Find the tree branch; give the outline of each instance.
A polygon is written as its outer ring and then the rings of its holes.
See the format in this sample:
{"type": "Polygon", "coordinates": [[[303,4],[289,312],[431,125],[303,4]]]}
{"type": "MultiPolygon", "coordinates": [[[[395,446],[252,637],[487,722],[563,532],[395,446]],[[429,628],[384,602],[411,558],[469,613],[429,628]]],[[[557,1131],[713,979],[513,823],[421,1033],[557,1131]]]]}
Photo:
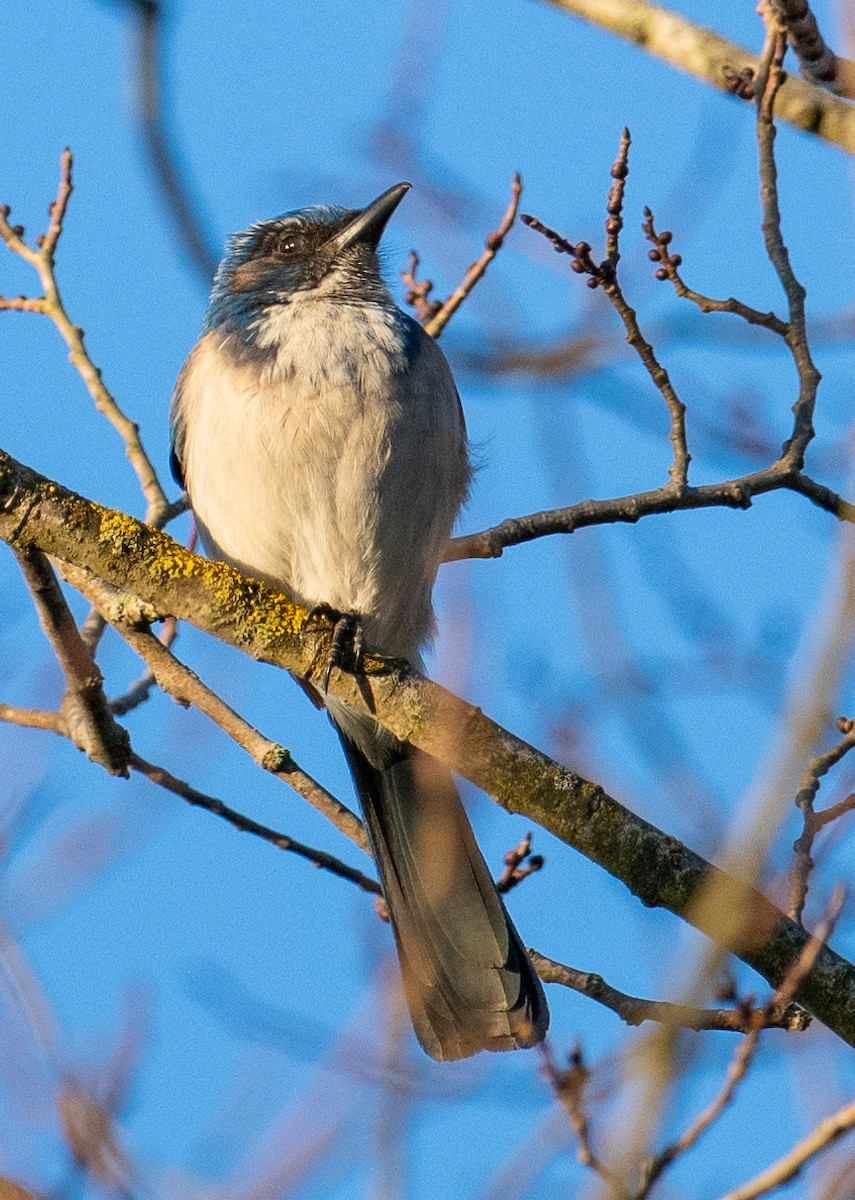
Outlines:
{"type": "Polygon", "coordinates": [[[792,1031],[803,1031],[810,1023],[810,1016],[796,1004],[772,1004],[761,1010],[745,1006],[728,1009],[705,1009],[664,1001],[647,1000],[629,995],[612,986],[599,974],[583,972],[547,957],[530,948],[529,954],[541,979],[546,982],[559,984],[585,995],[613,1011],[628,1025],[637,1026],[649,1020],[669,1027],[698,1031],[715,1030],[747,1034],[756,1026],[760,1010],[764,1028],[780,1028],[792,1031]]]}
{"type": "Polygon", "coordinates": [[[68,736],[90,759],[101,764],[111,774],[126,777],[130,745],[127,733],[112,717],[103,689],[103,678],[90,649],[81,637],[50,563],[40,550],[31,546],[14,550],[16,557],[34,602],[42,629],[52,646],[66,679],[66,688],[61,705],[61,716],[68,736]]]}
{"type": "Polygon", "coordinates": [[[49,210],[50,222],[46,234],[36,239],[37,249],[31,248],[23,239],[24,227],[10,225],[8,218],[12,209],[7,205],[0,206],[0,235],[10,250],[35,268],[43,289],[43,296],[27,302],[23,297],[13,300],[0,299],[0,308],[41,312],[52,321],[68,346],[70,361],[82,378],[99,412],[109,420],[124,442],[127,457],[136,473],[147,503],[146,520],[154,524],[166,522],[174,511],[164,492],[152,463],[141,441],[137,424],[128,418],[103,382],[101,373],[90,357],[85,345],[83,329],[72,322],[65,309],[55,274],[55,255],[73,185],[72,178],[73,156],[67,148],[61,156],[58,193],[49,210]]]}
{"type": "Polygon", "coordinates": [[[720,1200],[751,1200],[784,1186],[798,1176],[808,1163],[855,1127],[855,1101],[849,1103],[823,1121],[785,1155],[753,1178],[720,1198],[720,1200]]]}
{"type": "Polygon", "coordinates": [[[158,685],[181,705],[193,704],[213,721],[263,769],[291,787],[318,810],[341,832],[366,852],[370,852],[363,824],[355,814],[313,778],[301,769],[286,748],[261,734],[205,684],[199,676],[174,656],[166,645],[155,636],[134,610],[133,597],[109,587],[89,573],[74,566],[67,566],[64,572],[69,581],[92,602],[104,618],[149,666],[158,685]]]}
{"type": "Polygon", "coordinates": [[[278,831],[255,821],[213,797],[200,792],[162,767],[149,763],[134,752],[130,759],[130,766],[137,772],[146,776],[150,781],[187,801],[191,805],[200,807],[224,819],[242,832],[248,832],[270,843],[278,848],[300,856],[316,866],[354,883],[362,890],[374,895],[381,895],[380,885],[368,876],[326,852],[308,846],[278,831]]]}
{"type": "MultiPolygon", "coordinates": [[[[620,879],[647,905],[667,908],[742,958],[774,986],[780,985],[810,939],[807,932],[789,920],[759,891],[730,876],[626,808],[603,791],[495,724],[485,715],[400,663],[367,653],[360,677],[333,670],[329,692],[359,711],[370,712],[397,736],[443,761],[493,797],[510,812],[522,812],[620,879]],[[714,890],[718,903],[697,906],[693,903],[701,887],[714,890]]],[[[30,546],[90,570],[115,586],[133,592],[164,615],[178,616],[248,653],[309,679],[324,672],[332,631],[316,622],[305,632],[306,611],[262,583],[248,578],[222,563],[209,562],[189,553],[164,533],[85,500],[0,454],[0,537],[18,549],[30,546]]],[[[795,998],[848,1043],[855,1045],[855,966],[823,946],[809,975],[801,983],[795,998]]]]}
{"type": "Polygon", "coordinates": [[[783,489],[804,495],[819,507],[848,523],[855,523],[855,505],[802,472],[780,460],[770,466],[737,478],[676,491],[670,482],[656,489],[608,499],[589,499],[564,507],[507,519],[485,530],[451,539],[445,555],[446,562],[470,558],[500,558],[505,549],[545,536],[572,533],[581,528],[605,524],[634,523],[647,516],[712,507],[748,509],[756,496],[783,489]]]}
{"type": "MultiPolygon", "coordinates": [[[[622,37],[673,66],[725,92],[734,94],[734,80],[756,77],[760,65],[758,57],[738,45],[672,11],[644,0],[547,0],[554,6],[622,37]]],[[[789,77],[782,87],[776,110],[778,116],[797,128],[826,140],[851,154],[855,154],[855,108],[811,83],[789,77]]],[[[740,93],[747,97],[753,94],[749,86],[740,93]]]]}

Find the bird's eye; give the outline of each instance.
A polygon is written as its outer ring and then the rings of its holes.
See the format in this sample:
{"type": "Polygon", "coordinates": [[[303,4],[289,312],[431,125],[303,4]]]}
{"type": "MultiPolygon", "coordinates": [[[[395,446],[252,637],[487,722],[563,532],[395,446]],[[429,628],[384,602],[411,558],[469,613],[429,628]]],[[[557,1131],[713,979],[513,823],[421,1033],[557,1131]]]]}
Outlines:
{"type": "Polygon", "coordinates": [[[285,258],[290,258],[295,256],[300,253],[303,248],[303,243],[304,239],[299,235],[294,233],[288,233],[281,236],[278,240],[276,246],[276,252],[278,256],[285,258]]]}

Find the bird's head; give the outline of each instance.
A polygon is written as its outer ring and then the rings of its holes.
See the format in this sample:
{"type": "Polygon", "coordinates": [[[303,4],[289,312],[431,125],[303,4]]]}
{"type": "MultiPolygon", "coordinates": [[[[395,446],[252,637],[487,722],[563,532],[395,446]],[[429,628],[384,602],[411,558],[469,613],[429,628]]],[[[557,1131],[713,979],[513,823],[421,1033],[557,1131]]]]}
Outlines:
{"type": "Polygon", "coordinates": [[[267,221],[258,222],[230,239],[227,253],[216,274],[207,321],[208,328],[235,323],[244,324],[265,309],[303,299],[320,299],[353,303],[387,295],[380,274],[377,247],[388,220],[410,187],[406,182],[390,188],[364,209],[349,210],[330,206],[306,207],[267,221]]]}

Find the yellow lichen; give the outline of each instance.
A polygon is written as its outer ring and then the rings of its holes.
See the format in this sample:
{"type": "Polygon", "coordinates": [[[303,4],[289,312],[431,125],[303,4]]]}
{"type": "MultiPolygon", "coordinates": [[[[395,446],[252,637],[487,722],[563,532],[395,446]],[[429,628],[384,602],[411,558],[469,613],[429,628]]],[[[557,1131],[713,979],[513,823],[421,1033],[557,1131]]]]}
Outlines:
{"type": "Polygon", "coordinates": [[[103,544],[110,546],[113,551],[119,553],[139,553],[139,524],[134,519],[114,510],[102,510],[99,531],[99,541],[103,544]]]}
{"type": "Polygon", "coordinates": [[[226,564],[201,559],[187,551],[166,534],[149,528],[122,513],[112,510],[102,510],[98,539],[115,553],[130,557],[143,564],[155,582],[169,582],[192,577],[197,578],[210,595],[212,611],[232,614],[238,618],[238,632],[241,638],[268,648],[281,640],[298,634],[306,618],[304,610],[286,599],[278,597],[274,590],[259,582],[242,577],[226,564]]]}

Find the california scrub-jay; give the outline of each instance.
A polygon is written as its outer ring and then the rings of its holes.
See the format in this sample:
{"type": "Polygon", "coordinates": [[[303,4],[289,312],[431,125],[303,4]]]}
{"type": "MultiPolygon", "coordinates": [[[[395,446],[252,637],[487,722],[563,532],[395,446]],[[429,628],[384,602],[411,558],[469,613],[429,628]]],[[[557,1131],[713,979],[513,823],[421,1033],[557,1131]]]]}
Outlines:
{"type": "MultiPolygon", "coordinates": [[[[421,667],[420,650],[432,633],[431,587],[471,477],[464,420],[450,368],[437,345],[412,318],[396,307],[381,277],[377,248],[383,229],[410,185],[395,185],[362,211],[313,206],[256,224],[232,238],[217,272],[201,338],[181,370],[171,407],[175,474],[187,491],[207,552],[274,586],[308,608],[324,607],[357,617],[371,646],[421,667]]],[[[534,1044],[544,1036],[549,1016],[541,985],[484,863],[448,769],[397,739],[372,719],[326,696],[358,790],[398,949],[405,992],[416,1033],[428,1055],[443,1060],[534,1044]]]]}

